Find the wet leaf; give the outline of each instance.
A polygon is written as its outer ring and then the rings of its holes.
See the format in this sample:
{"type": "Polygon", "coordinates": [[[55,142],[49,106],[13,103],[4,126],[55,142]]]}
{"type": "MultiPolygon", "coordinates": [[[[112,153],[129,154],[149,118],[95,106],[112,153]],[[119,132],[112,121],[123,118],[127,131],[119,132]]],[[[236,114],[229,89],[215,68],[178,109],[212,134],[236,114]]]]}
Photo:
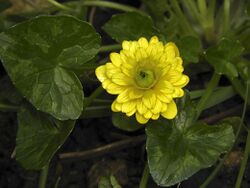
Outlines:
{"type": "Polygon", "coordinates": [[[235,60],[240,57],[244,49],[238,41],[234,41],[224,38],[216,46],[212,47],[209,48],[206,52],[206,58],[209,63],[214,67],[216,72],[219,74],[223,74],[233,78],[238,76],[238,72],[236,67],[235,60]]]}
{"type": "Polygon", "coordinates": [[[93,58],[98,52],[100,41],[100,37],[89,24],[76,19],[70,16],[42,16],[22,23],[12,27],[0,35],[0,40],[1,44],[0,51],[0,56],[4,66],[13,83],[22,94],[25,97],[39,110],[46,112],[61,120],[76,119],[80,116],[83,108],[83,91],[81,83],[75,73],[75,69],[81,69],[87,66],[87,62],[93,58]]]}
{"type": "Polygon", "coordinates": [[[176,43],[180,51],[180,54],[184,61],[184,63],[198,63],[199,61],[199,56],[202,50],[202,45],[200,39],[196,37],[192,36],[184,36],[186,37],[182,37],[179,41],[178,39],[177,43],[176,43]]]}
{"type": "Polygon", "coordinates": [[[193,123],[193,120],[195,109],[191,107],[189,100],[186,100],[182,100],[178,102],[178,116],[173,120],[166,120],[161,119],[146,126],[146,130],[147,140],[146,145],[150,172],[154,180],[158,185],[165,186],[170,186],[178,183],[188,178],[201,169],[208,167],[215,163],[221,154],[227,152],[231,147],[234,142],[234,135],[231,122],[222,122],[212,126],[209,126],[201,122],[193,123]]]}
{"type": "Polygon", "coordinates": [[[108,33],[112,38],[118,42],[122,42],[124,40],[137,40],[141,37],[144,37],[149,38],[156,34],[157,32],[153,25],[153,23],[150,17],[146,15],[144,15],[134,12],[129,12],[127,13],[119,14],[112,16],[112,17],[103,27],[104,31],[108,33]]]}
{"type": "Polygon", "coordinates": [[[38,170],[44,167],[51,159],[55,153],[61,146],[65,141],[71,132],[75,125],[75,121],[67,120],[69,121],[60,121],[53,118],[49,116],[30,107],[25,106],[21,108],[20,112],[18,114],[18,131],[16,141],[16,160],[19,161],[24,168],[29,169],[38,170]]]}

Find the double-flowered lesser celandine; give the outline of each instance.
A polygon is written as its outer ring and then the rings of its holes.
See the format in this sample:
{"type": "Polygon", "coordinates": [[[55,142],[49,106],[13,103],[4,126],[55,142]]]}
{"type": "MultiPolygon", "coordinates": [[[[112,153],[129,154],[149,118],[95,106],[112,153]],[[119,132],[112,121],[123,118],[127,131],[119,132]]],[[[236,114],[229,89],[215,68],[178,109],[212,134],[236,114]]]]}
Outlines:
{"type": "Polygon", "coordinates": [[[101,66],[96,69],[96,76],[102,83],[103,88],[107,90],[108,93],[118,95],[111,107],[114,112],[122,112],[129,116],[135,115],[138,122],[142,124],[147,123],[151,119],[155,120],[159,118],[160,115],[168,119],[173,119],[177,113],[177,109],[174,98],[182,97],[184,94],[183,87],[186,86],[189,81],[189,77],[183,74],[182,58],[180,56],[178,49],[175,44],[171,42],[164,44],[158,40],[157,36],[153,36],[149,41],[145,38],[141,38],[137,41],[123,41],[121,53],[111,53],[110,56],[111,61],[101,66]]]}

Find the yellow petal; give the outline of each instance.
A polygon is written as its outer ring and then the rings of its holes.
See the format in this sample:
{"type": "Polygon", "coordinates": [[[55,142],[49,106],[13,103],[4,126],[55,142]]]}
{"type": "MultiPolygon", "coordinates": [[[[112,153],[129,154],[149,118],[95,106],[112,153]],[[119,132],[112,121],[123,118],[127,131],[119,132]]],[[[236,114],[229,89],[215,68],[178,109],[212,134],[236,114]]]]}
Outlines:
{"type": "Polygon", "coordinates": [[[153,108],[154,104],[155,105],[156,100],[156,96],[154,92],[150,90],[148,91],[146,91],[143,96],[142,99],[143,102],[146,107],[150,109],[153,108]]]}
{"type": "Polygon", "coordinates": [[[174,55],[172,56],[174,57],[179,57],[180,56],[179,51],[176,45],[174,45],[176,44],[172,42],[168,42],[165,46],[165,50],[166,52],[172,54],[170,56],[174,55]]]}
{"type": "Polygon", "coordinates": [[[165,103],[169,103],[172,99],[172,95],[167,95],[161,92],[157,92],[157,94],[156,95],[159,100],[161,100],[161,102],[165,103]]]}
{"type": "Polygon", "coordinates": [[[152,110],[153,114],[157,114],[161,112],[162,106],[162,102],[158,99],[156,99],[156,102],[152,110]]]}
{"type": "Polygon", "coordinates": [[[140,124],[144,124],[148,122],[149,119],[147,119],[143,116],[138,113],[136,113],[136,119],[140,124]]]}
{"type": "Polygon", "coordinates": [[[122,48],[126,50],[129,50],[131,45],[131,42],[129,41],[123,41],[122,44],[122,48]]]}
{"type": "Polygon", "coordinates": [[[110,59],[113,64],[118,67],[122,64],[122,60],[119,53],[116,53],[114,52],[110,54],[110,59]]]}
{"type": "Polygon", "coordinates": [[[159,42],[159,40],[157,36],[153,36],[150,40],[149,44],[150,42],[150,44],[154,44],[159,42]]]}
{"type": "Polygon", "coordinates": [[[130,117],[131,116],[136,112],[136,109],[135,109],[131,110],[131,111],[126,113],[126,115],[130,117]]]}
{"type": "Polygon", "coordinates": [[[116,102],[123,103],[124,103],[130,100],[130,98],[129,98],[127,90],[125,90],[119,94],[116,100],[118,101],[116,102]]]}
{"type": "Polygon", "coordinates": [[[142,114],[146,113],[146,112],[148,109],[147,108],[141,100],[138,100],[136,107],[139,113],[142,114]]]}
{"type": "Polygon", "coordinates": [[[136,107],[136,102],[134,101],[129,101],[122,104],[122,112],[127,113],[133,111],[136,107]]]}
{"type": "Polygon", "coordinates": [[[166,111],[168,106],[167,105],[166,103],[162,103],[162,105],[161,112],[165,112],[166,111]]]}
{"type": "Polygon", "coordinates": [[[122,92],[123,90],[124,92],[124,88],[118,85],[111,82],[104,88],[106,89],[108,93],[113,94],[118,94],[122,92]]]}
{"type": "Polygon", "coordinates": [[[127,77],[124,73],[117,73],[113,75],[111,79],[111,81],[118,85],[122,86],[126,86],[131,85],[131,78],[127,77]]]}
{"type": "Polygon", "coordinates": [[[105,67],[106,65],[106,74],[109,79],[111,79],[113,76],[114,75],[118,74],[116,73],[121,73],[120,68],[116,67],[114,64],[109,62],[110,63],[106,63],[105,67]]]}
{"type": "Polygon", "coordinates": [[[167,119],[173,119],[177,114],[177,108],[175,103],[173,100],[168,104],[167,111],[161,113],[161,115],[167,119]]]}
{"type": "Polygon", "coordinates": [[[147,112],[142,115],[147,119],[150,119],[152,117],[153,113],[149,110],[147,110],[147,112]]]}
{"type": "Polygon", "coordinates": [[[186,86],[189,81],[189,77],[185,75],[182,75],[180,79],[172,84],[175,86],[182,87],[186,86]]]}
{"type": "Polygon", "coordinates": [[[142,37],[138,40],[138,42],[140,47],[145,48],[149,47],[148,46],[148,42],[146,38],[142,37]]]}
{"type": "Polygon", "coordinates": [[[106,69],[105,65],[104,65],[97,67],[95,71],[95,73],[99,81],[102,82],[107,78],[106,75],[106,69]]]}
{"type": "Polygon", "coordinates": [[[131,89],[128,91],[129,95],[130,98],[133,99],[141,98],[143,95],[143,91],[138,89],[133,89],[135,88],[131,89]]]}
{"type": "Polygon", "coordinates": [[[173,95],[174,98],[178,97],[182,97],[184,94],[184,93],[183,89],[179,88],[175,88],[175,91],[173,95]]]}
{"type": "Polygon", "coordinates": [[[174,92],[174,88],[170,82],[166,80],[162,79],[164,80],[161,80],[156,84],[155,89],[158,91],[160,91],[165,94],[172,94],[174,92]]]}
{"type": "Polygon", "coordinates": [[[159,113],[157,114],[153,114],[151,118],[154,120],[157,120],[159,118],[160,114],[159,113]]]}
{"type": "Polygon", "coordinates": [[[122,104],[119,103],[115,100],[114,100],[111,106],[111,108],[113,112],[117,112],[121,111],[122,104]]]}

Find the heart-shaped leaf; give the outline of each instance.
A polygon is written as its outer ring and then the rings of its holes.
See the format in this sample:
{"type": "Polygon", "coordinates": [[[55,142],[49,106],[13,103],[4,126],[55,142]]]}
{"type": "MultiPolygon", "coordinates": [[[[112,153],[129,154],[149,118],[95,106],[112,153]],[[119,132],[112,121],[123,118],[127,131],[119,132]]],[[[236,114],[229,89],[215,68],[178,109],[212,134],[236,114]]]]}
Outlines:
{"type": "Polygon", "coordinates": [[[180,182],[188,178],[201,169],[211,166],[218,158],[222,154],[229,150],[234,141],[234,136],[232,127],[227,124],[222,124],[214,126],[209,126],[203,123],[199,123],[192,126],[184,132],[181,131],[170,123],[162,122],[146,128],[147,138],[147,145],[148,161],[151,175],[157,184],[164,186],[170,186],[180,182]]]}
{"type": "Polygon", "coordinates": [[[214,67],[216,72],[219,74],[224,74],[230,77],[237,77],[238,75],[237,69],[234,61],[241,55],[244,49],[238,41],[234,41],[224,38],[219,43],[219,44],[213,47],[209,48],[206,52],[206,58],[209,63],[214,67]]]}
{"type": "Polygon", "coordinates": [[[89,24],[76,19],[70,16],[42,16],[22,23],[12,27],[0,35],[1,42],[0,51],[0,56],[4,66],[14,84],[18,89],[37,109],[48,113],[61,120],[76,119],[80,116],[83,108],[83,94],[82,85],[73,70],[83,69],[88,61],[92,59],[97,54],[100,43],[100,37],[89,24]]]}
{"type": "Polygon", "coordinates": [[[146,126],[147,139],[146,146],[148,156],[148,160],[150,172],[153,178],[158,185],[165,186],[170,186],[178,183],[188,178],[201,169],[208,167],[215,163],[219,156],[229,150],[234,142],[234,133],[230,122],[222,122],[212,126],[209,126],[204,123],[198,122],[194,124],[192,123],[195,113],[195,109],[191,107],[191,103],[187,100],[183,99],[178,102],[178,116],[173,120],[166,120],[161,119],[146,126]]]}
{"type": "Polygon", "coordinates": [[[199,59],[199,55],[200,55],[202,49],[202,45],[200,39],[196,37],[192,36],[186,36],[177,41],[177,45],[180,51],[181,56],[183,59],[185,64],[186,63],[198,63],[199,59]]]}
{"type": "Polygon", "coordinates": [[[137,40],[141,37],[144,37],[149,38],[156,34],[157,32],[153,25],[152,19],[148,16],[140,14],[140,13],[133,12],[129,12],[127,13],[119,14],[112,16],[112,17],[103,27],[104,31],[108,33],[112,38],[118,42],[122,42],[124,40],[137,40]]]}
{"type": "Polygon", "coordinates": [[[37,111],[30,107],[22,107],[18,115],[18,131],[16,141],[16,160],[20,162],[24,168],[29,169],[33,169],[37,170],[42,168],[48,163],[55,153],[65,141],[68,136],[71,132],[74,127],[75,121],[70,120],[66,121],[60,121],[51,117],[44,113],[37,111]]]}

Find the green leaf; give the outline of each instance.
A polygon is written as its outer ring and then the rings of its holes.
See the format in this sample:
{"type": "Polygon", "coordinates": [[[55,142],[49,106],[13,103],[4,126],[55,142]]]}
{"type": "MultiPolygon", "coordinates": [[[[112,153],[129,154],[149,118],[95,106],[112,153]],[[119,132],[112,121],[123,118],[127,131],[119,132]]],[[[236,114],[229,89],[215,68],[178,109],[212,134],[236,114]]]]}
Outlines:
{"type": "Polygon", "coordinates": [[[112,17],[103,27],[104,31],[108,33],[112,38],[118,42],[122,42],[124,40],[137,40],[141,37],[144,37],[149,38],[156,34],[157,32],[153,25],[152,19],[148,16],[144,15],[134,12],[129,12],[127,13],[119,14],[112,16],[112,17]]]}
{"type": "Polygon", "coordinates": [[[19,161],[24,168],[37,170],[43,168],[51,159],[55,153],[61,146],[65,141],[71,132],[74,127],[75,121],[67,120],[69,121],[60,121],[53,118],[49,116],[30,107],[22,107],[18,115],[18,129],[16,143],[16,160],[19,161]]]}
{"type": "MultiPolygon", "coordinates": [[[[169,41],[173,39],[178,32],[179,28],[177,28],[179,23],[178,24],[179,19],[174,13],[171,9],[170,3],[164,0],[153,0],[155,1],[149,0],[142,0],[146,8],[147,12],[149,12],[152,17],[154,21],[155,26],[159,29],[162,34],[167,38],[167,41],[169,41]]],[[[160,39],[165,41],[164,39],[160,39]]]]}
{"type": "Polygon", "coordinates": [[[234,64],[236,59],[240,57],[244,49],[238,41],[234,41],[224,38],[219,43],[219,44],[213,47],[209,48],[206,52],[206,58],[209,63],[214,67],[216,72],[219,74],[224,74],[230,77],[237,77],[238,75],[237,69],[235,64],[234,64]]]}
{"type": "Polygon", "coordinates": [[[97,54],[100,43],[100,37],[89,24],[76,19],[70,16],[42,16],[22,23],[10,28],[4,33],[0,35],[0,39],[2,48],[0,46],[0,55],[4,66],[14,84],[17,88],[37,109],[48,113],[61,120],[76,119],[80,116],[83,106],[83,92],[81,83],[74,72],[77,69],[81,69],[87,66],[87,62],[93,58],[97,54]]]}
{"type": "Polygon", "coordinates": [[[134,116],[133,117],[129,117],[122,113],[112,113],[112,121],[114,126],[122,130],[132,132],[140,129],[141,128],[145,127],[143,126],[137,122],[134,116]]]}
{"type": "Polygon", "coordinates": [[[238,70],[241,77],[245,82],[250,81],[250,61],[246,60],[241,60],[237,65],[238,70]]]}
{"type": "Polygon", "coordinates": [[[199,61],[199,56],[202,50],[202,45],[200,39],[196,37],[192,36],[187,36],[183,37],[179,40],[176,43],[180,51],[180,54],[184,61],[184,63],[198,63],[199,61]]]}
{"type": "Polygon", "coordinates": [[[121,188],[121,187],[116,179],[112,174],[111,176],[107,177],[109,176],[105,176],[101,177],[98,185],[98,188],[121,188]]]}
{"type": "Polygon", "coordinates": [[[227,124],[222,124],[215,126],[209,126],[203,123],[198,123],[192,126],[183,132],[178,129],[170,122],[159,122],[161,123],[146,127],[147,141],[146,145],[148,154],[148,161],[151,175],[157,184],[164,186],[170,186],[180,182],[188,178],[201,169],[211,166],[218,158],[223,153],[229,150],[234,141],[234,136],[232,127],[227,124]]]}
{"type": "Polygon", "coordinates": [[[195,113],[195,108],[193,108],[188,96],[187,94],[185,97],[177,102],[178,106],[178,114],[176,118],[172,120],[159,119],[158,121],[153,122],[149,125],[147,125],[146,130],[147,139],[146,146],[148,156],[148,160],[150,172],[153,178],[158,185],[165,186],[170,186],[178,183],[188,178],[201,169],[208,167],[215,163],[221,154],[227,152],[231,147],[234,142],[234,133],[230,122],[222,122],[212,126],[209,126],[204,123],[199,122],[192,124],[195,113]]]}

